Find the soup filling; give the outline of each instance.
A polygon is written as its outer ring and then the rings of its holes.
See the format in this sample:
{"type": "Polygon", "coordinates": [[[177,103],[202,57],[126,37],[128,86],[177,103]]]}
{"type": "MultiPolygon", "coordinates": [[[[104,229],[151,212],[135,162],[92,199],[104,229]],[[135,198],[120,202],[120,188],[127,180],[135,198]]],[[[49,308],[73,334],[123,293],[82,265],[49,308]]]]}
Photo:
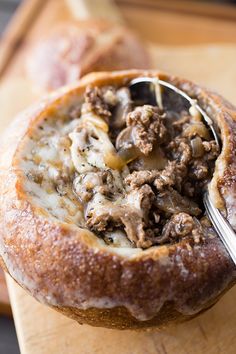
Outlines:
{"type": "Polygon", "coordinates": [[[23,155],[22,166],[27,176],[25,190],[56,218],[89,229],[108,245],[114,247],[135,247],[145,249],[155,245],[175,242],[184,237],[191,237],[196,244],[208,237],[211,229],[211,224],[204,214],[202,195],[212,177],[216,158],[219,154],[219,149],[201,115],[194,106],[189,109],[176,103],[164,105],[159,101],[155,106],[132,101],[128,87],[88,87],[81,102],[73,102],[66,112],[57,113],[55,117],[47,117],[36,127],[29,139],[27,153],[23,155]]]}

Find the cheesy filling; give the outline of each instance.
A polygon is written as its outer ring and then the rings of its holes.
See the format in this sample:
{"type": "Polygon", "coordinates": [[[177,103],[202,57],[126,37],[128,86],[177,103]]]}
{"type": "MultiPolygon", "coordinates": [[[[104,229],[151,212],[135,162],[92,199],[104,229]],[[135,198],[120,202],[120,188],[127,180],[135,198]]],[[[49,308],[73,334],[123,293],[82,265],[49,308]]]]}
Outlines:
{"type": "Polygon", "coordinates": [[[213,165],[218,153],[208,130],[202,122],[198,112],[191,108],[190,112],[173,113],[164,111],[164,109],[150,106],[137,107],[126,97],[127,101],[124,106],[124,96],[113,88],[108,88],[102,93],[96,92],[83,103],[78,102],[76,110],[72,115],[72,107],[68,107],[62,114],[56,113],[52,116],[45,117],[35,127],[27,140],[22,159],[21,166],[26,176],[24,188],[34,203],[45,210],[52,216],[61,221],[89,229],[95,233],[103,245],[119,248],[146,248],[159,244],[176,241],[179,237],[192,236],[197,243],[204,235],[204,227],[208,227],[198,203],[196,188],[204,188],[211,177],[213,165]],[[119,114],[120,121],[113,116],[119,114]]]}

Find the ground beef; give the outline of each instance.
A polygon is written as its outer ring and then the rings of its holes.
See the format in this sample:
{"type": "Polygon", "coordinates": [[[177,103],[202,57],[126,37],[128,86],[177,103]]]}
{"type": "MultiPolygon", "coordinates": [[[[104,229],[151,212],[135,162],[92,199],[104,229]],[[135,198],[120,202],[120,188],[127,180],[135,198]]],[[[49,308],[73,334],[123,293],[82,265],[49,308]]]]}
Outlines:
{"type": "Polygon", "coordinates": [[[202,180],[207,179],[207,178],[209,174],[209,168],[206,162],[198,159],[192,162],[190,170],[190,175],[193,179],[198,180],[202,180]]]}
{"type": "Polygon", "coordinates": [[[145,184],[138,190],[140,201],[140,208],[145,212],[143,213],[147,213],[150,209],[152,205],[155,200],[155,195],[151,187],[147,184],[145,184]]]}
{"type": "Polygon", "coordinates": [[[92,112],[99,116],[108,121],[108,120],[111,115],[111,108],[116,106],[115,105],[119,102],[118,101],[114,88],[110,87],[105,88],[91,87],[87,87],[85,93],[85,102],[83,106],[83,111],[88,112],[92,112]]]}
{"type": "Polygon", "coordinates": [[[152,151],[154,144],[156,141],[160,144],[166,136],[166,129],[163,123],[163,118],[161,110],[156,107],[154,107],[147,105],[140,107],[136,107],[134,111],[130,112],[127,116],[126,121],[127,126],[133,127],[132,137],[133,137],[134,144],[144,155],[148,155],[152,151]]]}
{"type": "Polygon", "coordinates": [[[194,227],[194,221],[192,217],[186,213],[182,212],[174,215],[170,218],[170,219],[165,225],[162,231],[162,235],[160,239],[159,240],[160,243],[163,243],[171,239],[171,240],[175,240],[191,234],[194,227]]]}
{"type": "Polygon", "coordinates": [[[205,152],[204,157],[204,159],[208,161],[215,160],[219,154],[219,147],[216,143],[216,141],[204,141],[203,144],[205,152]]]}
{"type": "Polygon", "coordinates": [[[125,180],[125,183],[131,187],[132,188],[137,188],[147,183],[148,184],[152,184],[155,180],[156,178],[160,176],[160,172],[157,170],[149,171],[144,170],[140,171],[135,171],[131,174],[128,175],[125,180]]]}
{"type": "Polygon", "coordinates": [[[169,161],[166,167],[160,172],[159,177],[155,178],[154,184],[158,191],[160,191],[167,187],[176,185],[175,186],[177,190],[181,191],[181,189],[182,183],[187,173],[187,168],[185,164],[176,162],[177,161],[169,161]]]}
{"type": "Polygon", "coordinates": [[[176,185],[178,187],[182,182],[187,172],[186,166],[183,164],[179,164],[175,161],[169,161],[166,167],[162,171],[156,170],[148,171],[144,170],[140,171],[135,171],[131,174],[126,177],[125,182],[133,188],[137,188],[147,183],[149,184],[153,184],[158,191],[162,191],[164,188],[169,187],[176,185]]]}
{"type": "MultiPolygon", "coordinates": [[[[176,241],[185,237],[190,237],[196,244],[204,239],[202,211],[202,193],[212,175],[214,167],[214,162],[219,153],[219,148],[214,140],[210,140],[211,135],[199,116],[197,122],[186,110],[174,112],[168,110],[164,112],[157,107],[147,105],[135,107],[131,100],[128,88],[115,89],[110,87],[100,88],[87,88],[85,95],[85,102],[82,107],[82,112],[92,112],[105,119],[110,128],[109,136],[121,159],[126,156],[126,165],[124,171],[117,171],[105,169],[78,175],[74,181],[74,190],[79,199],[85,206],[85,218],[87,227],[105,240],[104,235],[107,231],[123,230],[131,243],[136,247],[147,248],[151,246],[176,241]],[[159,163],[154,163],[158,159],[159,163]]],[[[204,219],[204,227],[210,228],[209,221],[204,219]]],[[[81,134],[80,141],[87,138],[81,134]]]]}
{"type": "Polygon", "coordinates": [[[191,147],[190,147],[189,143],[186,138],[180,138],[178,137],[168,144],[166,148],[167,154],[171,156],[171,158],[185,165],[189,163],[192,157],[191,147]]]}

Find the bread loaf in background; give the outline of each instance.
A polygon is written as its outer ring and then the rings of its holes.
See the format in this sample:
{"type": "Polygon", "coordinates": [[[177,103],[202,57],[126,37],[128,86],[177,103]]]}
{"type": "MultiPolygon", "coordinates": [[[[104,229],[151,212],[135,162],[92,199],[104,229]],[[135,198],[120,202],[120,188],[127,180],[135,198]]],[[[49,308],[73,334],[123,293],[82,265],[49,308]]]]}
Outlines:
{"type": "Polygon", "coordinates": [[[148,53],[146,49],[138,38],[128,29],[122,26],[118,26],[107,22],[90,20],[91,21],[75,21],[66,23],[62,23],[52,30],[48,36],[37,43],[30,49],[27,57],[26,68],[28,74],[33,84],[43,90],[49,91],[73,82],[90,72],[97,71],[106,71],[126,69],[146,69],[150,67],[150,61],[148,53]]]}

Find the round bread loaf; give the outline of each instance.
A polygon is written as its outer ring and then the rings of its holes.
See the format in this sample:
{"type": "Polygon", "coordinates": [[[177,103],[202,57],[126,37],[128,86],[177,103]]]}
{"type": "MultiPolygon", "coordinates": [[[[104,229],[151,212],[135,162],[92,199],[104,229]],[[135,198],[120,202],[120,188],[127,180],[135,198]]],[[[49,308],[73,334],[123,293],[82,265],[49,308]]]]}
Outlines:
{"type": "Polygon", "coordinates": [[[146,69],[150,67],[150,60],[147,51],[138,38],[127,28],[120,26],[115,26],[106,22],[96,21],[91,21],[63,23],[59,25],[44,39],[35,44],[28,52],[26,64],[26,68],[28,75],[35,87],[39,87],[43,90],[51,90],[56,89],[64,85],[72,83],[88,73],[95,71],[104,71],[130,69],[146,69]]]}
{"type": "Polygon", "coordinates": [[[187,320],[210,307],[235,283],[235,266],[205,215],[200,199],[207,182],[210,186],[211,197],[236,230],[235,206],[236,202],[236,162],[235,153],[236,109],[220,96],[183,79],[157,72],[132,70],[128,71],[95,73],[89,75],[74,85],[57,91],[18,116],[2,137],[0,153],[0,224],[0,261],[5,270],[25,289],[39,301],[82,323],[110,328],[125,329],[137,329],[162,326],[172,322],[187,320]],[[173,106],[169,116],[168,102],[163,99],[163,108],[147,105],[135,107],[132,100],[126,99],[129,81],[140,76],[158,77],[175,85],[197,100],[219,129],[222,141],[221,151],[216,152],[214,145],[199,116],[179,110],[177,116],[173,106]],[[130,127],[133,135],[132,146],[137,153],[131,162],[125,159],[121,135],[118,143],[117,136],[130,127]],[[154,168],[145,158],[154,151],[157,160],[165,165],[154,168]],[[195,159],[193,141],[201,145],[201,158],[195,159]],[[175,171],[163,182],[164,177],[174,163],[175,171]],[[181,164],[185,164],[187,172],[177,175],[181,164]],[[185,191],[183,186],[192,181],[195,192],[190,188],[185,191]],[[197,133],[189,133],[191,125],[198,125],[197,133]],[[186,144],[184,149],[177,147],[179,139],[186,144]],[[140,177],[144,171],[148,176],[141,182],[140,177]],[[175,138],[170,134],[172,125],[174,129],[175,138]],[[160,149],[167,155],[161,158],[160,149]],[[190,151],[188,159],[183,152],[190,151]],[[205,161],[205,165],[199,165],[199,160],[205,161]],[[174,210],[167,204],[170,199],[174,210]]]}

